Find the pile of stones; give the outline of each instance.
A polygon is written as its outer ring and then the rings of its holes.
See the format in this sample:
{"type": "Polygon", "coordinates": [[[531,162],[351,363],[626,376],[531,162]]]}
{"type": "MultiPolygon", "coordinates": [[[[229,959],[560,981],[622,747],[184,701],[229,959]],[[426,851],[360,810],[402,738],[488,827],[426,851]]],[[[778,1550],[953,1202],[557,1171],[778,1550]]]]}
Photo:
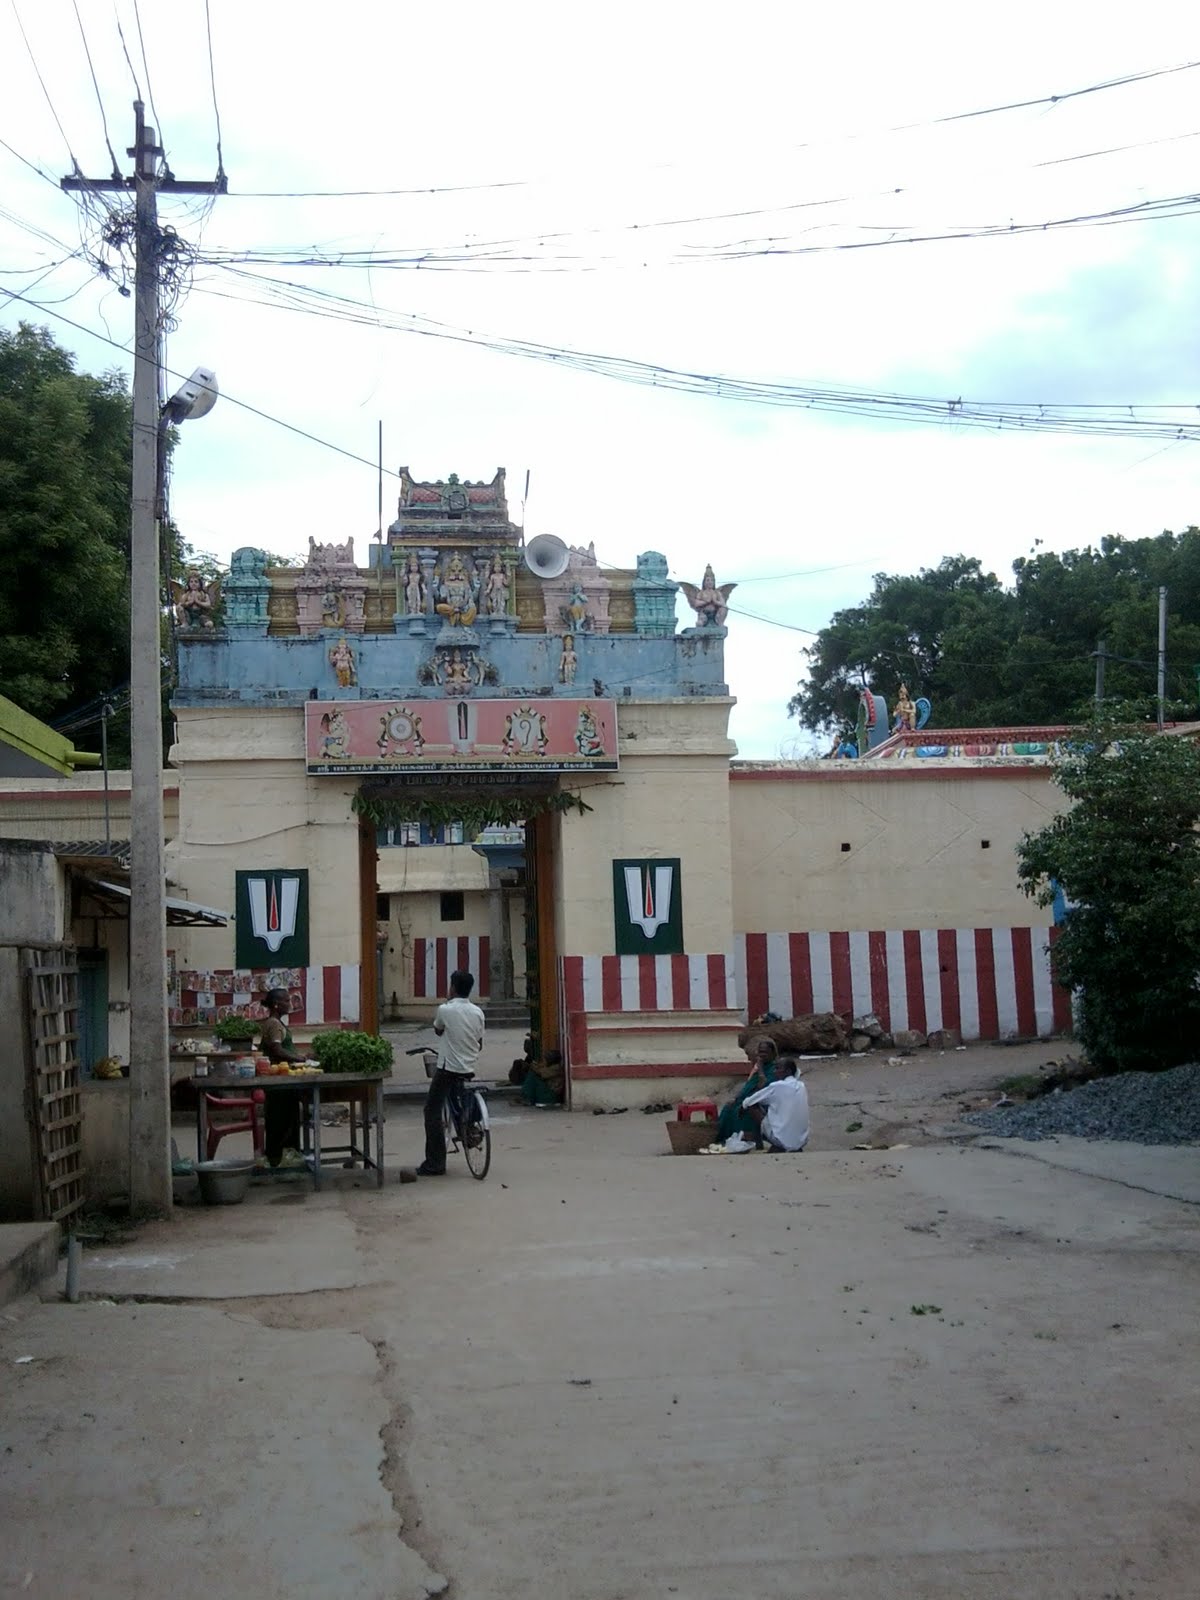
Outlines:
{"type": "Polygon", "coordinates": [[[1040,1140],[1067,1136],[1095,1140],[1117,1140],[1152,1145],[1173,1145],[1200,1142],[1200,1066],[1192,1064],[1157,1072],[1131,1072],[1090,1080],[1070,1089],[1057,1088],[1030,1101],[970,1114],[963,1119],[995,1137],[1040,1140]]]}

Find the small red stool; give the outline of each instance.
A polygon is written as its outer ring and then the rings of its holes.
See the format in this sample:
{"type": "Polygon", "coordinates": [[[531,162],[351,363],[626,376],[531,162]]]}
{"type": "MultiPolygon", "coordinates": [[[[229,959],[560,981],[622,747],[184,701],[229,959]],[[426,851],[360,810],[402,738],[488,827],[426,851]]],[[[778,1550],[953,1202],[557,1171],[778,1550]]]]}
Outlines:
{"type": "Polygon", "coordinates": [[[696,1113],[702,1114],[706,1120],[715,1121],[717,1117],[717,1107],[715,1101],[708,1099],[702,1099],[693,1101],[678,1103],[677,1108],[677,1121],[686,1123],[691,1121],[692,1115],[696,1113]]]}

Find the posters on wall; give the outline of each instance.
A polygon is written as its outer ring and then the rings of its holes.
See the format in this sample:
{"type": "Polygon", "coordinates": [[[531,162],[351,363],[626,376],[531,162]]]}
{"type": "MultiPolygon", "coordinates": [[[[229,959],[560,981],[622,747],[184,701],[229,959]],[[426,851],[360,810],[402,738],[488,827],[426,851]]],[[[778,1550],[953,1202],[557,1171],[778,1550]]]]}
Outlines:
{"type": "Polygon", "coordinates": [[[684,954],[679,857],[635,860],[614,860],[613,865],[615,932],[616,953],[624,955],[645,954],[684,954]]]}

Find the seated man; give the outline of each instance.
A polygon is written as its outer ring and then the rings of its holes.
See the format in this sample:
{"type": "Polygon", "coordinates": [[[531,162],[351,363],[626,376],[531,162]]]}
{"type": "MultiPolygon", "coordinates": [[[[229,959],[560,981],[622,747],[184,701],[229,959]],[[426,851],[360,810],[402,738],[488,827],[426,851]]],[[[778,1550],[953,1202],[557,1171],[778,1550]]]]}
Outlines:
{"type": "Polygon", "coordinates": [[[747,1079],[730,1102],[721,1109],[718,1120],[717,1139],[724,1143],[736,1134],[758,1140],[759,1134],[758,1120],[744,1109],[748,1096],[773,1081],[776,1067],[777,1047],[770,1037],[760,1037],[753,1046],[753,1067],[747,1079]]]}
{"type": "Polygon", "coordinates": [[[797,1074],[797,1063],[794,1057],[781,1057],[776,1064],[774,1081],[747,1097],[743,1103],[745,1110],[758,1121],[759,1128],[756,1142],[760,1148],[764,1138],[773,1151],[800,1151],[804,1149],[810,1136],[810,1118],[806,1087],[797,1074]]]}

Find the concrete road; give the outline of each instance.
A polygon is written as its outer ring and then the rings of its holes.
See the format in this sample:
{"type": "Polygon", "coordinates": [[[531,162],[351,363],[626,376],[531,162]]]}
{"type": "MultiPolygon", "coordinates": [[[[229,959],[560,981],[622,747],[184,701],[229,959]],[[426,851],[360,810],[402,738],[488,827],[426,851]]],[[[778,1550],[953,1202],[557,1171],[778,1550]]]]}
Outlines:
{"type": "MultiPolygon", "coordinates": [[[[20,1305],[0,1328],[3,1440],[0,1449],[0,1592],[201,1598],[234,1593],[401,1600],[445,1591],[456,1600],[813,1597],[834,1600],[1184,1600],[1200,1558],[1196,1304],[1200,1282],[1200,1215],[1157,1152],[1115,1147],[1112,1180],[1096,1145],[1087,1171],[1060,1164],[1063,1148],[924,1145],[903,1150],[680,1159],[664,1155],[662,1118],[501,1112],[492,1176],[478,1185],[462,1167],[416,1186],[256,1193],[242,1208],[192,1212],[89,1259],[84,1288],[121,1304],[20,1305]]],[[[812,1094],[827,1130],[841,1139],[847,1081],[833,1075],[812,1094]]],[[[418,1120],[392,1117],[390,1150],[416,1151],[418,1120]]]]}

